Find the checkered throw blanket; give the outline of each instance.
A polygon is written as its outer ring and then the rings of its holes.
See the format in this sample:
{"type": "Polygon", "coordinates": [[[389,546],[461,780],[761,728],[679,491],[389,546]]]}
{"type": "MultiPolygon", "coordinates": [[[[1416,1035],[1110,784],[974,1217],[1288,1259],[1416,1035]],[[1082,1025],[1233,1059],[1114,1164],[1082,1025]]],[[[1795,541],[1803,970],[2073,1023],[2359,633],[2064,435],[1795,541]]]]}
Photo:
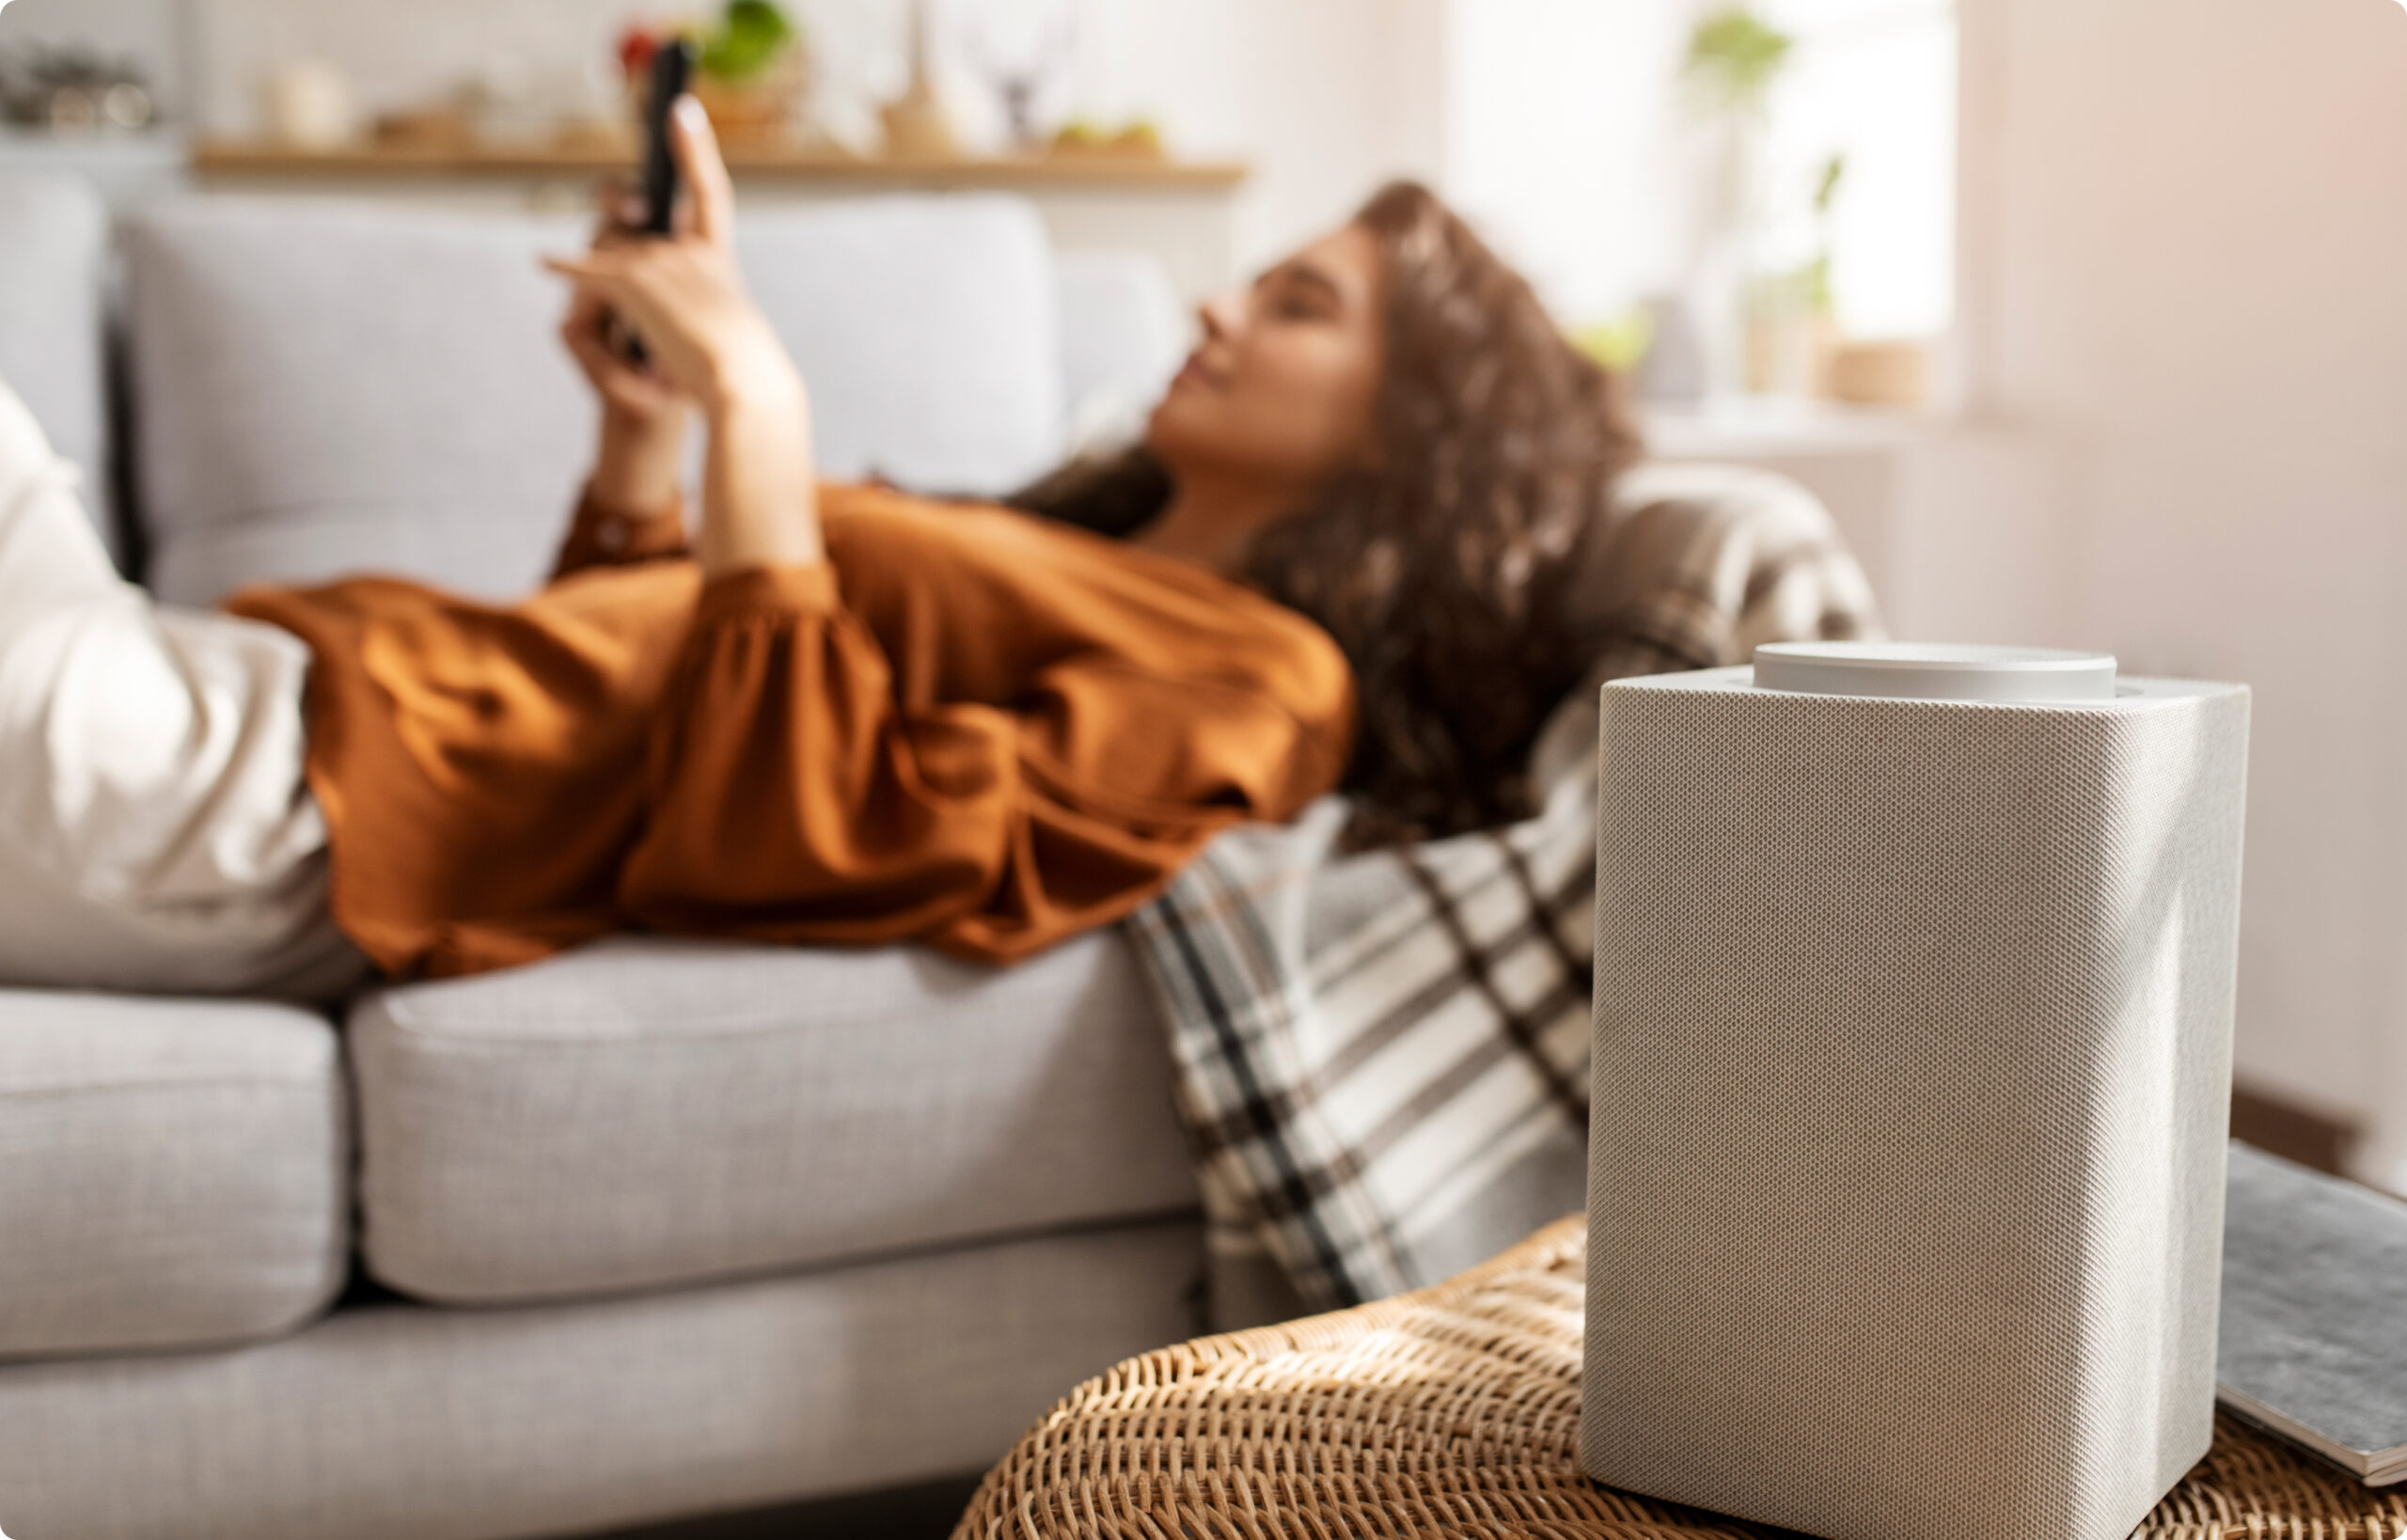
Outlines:
{"type": "Polygon", "coordinates": [[[1221,836],[1127,927],[1171,1033],[1177,1107],[1194,1152],[1205,1212],[1215,1323],[1229,1326],[1364,1301],[1447,1278],[1582,1202],[1587,1101],[1597,690],[1612,678],[1743,662],[1762,641],[1878,635],[1870,589],[1817,504],[1786,481],[1742,472],[1651,466],[1629,477],[1583,576],[1598,616],[1595,668],[1540,735],[1531,775],[1547,791],[1538,815],[1508,828],[1345,857],[1333,848],[1348,808],[1327,797],[1289,826],[1239,828],[1221,836]]]}

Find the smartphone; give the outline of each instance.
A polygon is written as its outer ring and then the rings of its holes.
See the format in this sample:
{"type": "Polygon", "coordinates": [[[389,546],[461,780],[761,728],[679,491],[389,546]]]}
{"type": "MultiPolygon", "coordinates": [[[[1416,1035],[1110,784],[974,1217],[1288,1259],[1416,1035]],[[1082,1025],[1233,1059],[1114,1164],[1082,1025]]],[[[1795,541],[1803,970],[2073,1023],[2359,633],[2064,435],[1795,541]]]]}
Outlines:
{"type": "MultiPolygon", "coordinates": [[[[640,182],[645,212],[637,232],[653,237],[671,234],[680,180],[676,159],[669,138],[670,110],[677,98],[687,90],[696,55],[691,41],[680,37],[659,44],[652,58],[645,107],[645,143],[640,182]]],[[[631,363],[643,364],[648,356],[640,338],[624,322],[614,321],[608,325],[619,353],[631,363]]]]}
{"type": "Polygon", "coordinates": [[[679,172],[669,136],[669,111],[676,99],[687,90],[695,61],[695,48],[688,39],[676,38],[661,43],[653,55],[646,103],[644,159],[642,168],[642,192],[646,206],[643,234],[663,235],[670,234],[679,184],[679,172]]]}

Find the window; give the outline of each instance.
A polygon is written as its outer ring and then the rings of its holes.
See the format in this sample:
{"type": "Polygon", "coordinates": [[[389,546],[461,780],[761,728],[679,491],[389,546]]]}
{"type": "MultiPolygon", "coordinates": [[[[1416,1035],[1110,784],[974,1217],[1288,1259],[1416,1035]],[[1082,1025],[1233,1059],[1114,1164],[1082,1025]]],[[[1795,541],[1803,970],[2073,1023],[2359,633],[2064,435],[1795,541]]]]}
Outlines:
{"type": "Polygon", "coordinates": [[[1795,39],[1786,67],[1771,92],[1766,170],[1766,252],[1777,264],[1801,263],[1827,250],[1831,297],[1839,330],[1853,338],[1932,338],[1947,330],[1953,318],[1957,21],[1951,0],[1756,0],[1760,17],[1795,39]],[[1825,217],[1813,212],[1814,192],[1833,155],[1844,166],[1825,217]]]}

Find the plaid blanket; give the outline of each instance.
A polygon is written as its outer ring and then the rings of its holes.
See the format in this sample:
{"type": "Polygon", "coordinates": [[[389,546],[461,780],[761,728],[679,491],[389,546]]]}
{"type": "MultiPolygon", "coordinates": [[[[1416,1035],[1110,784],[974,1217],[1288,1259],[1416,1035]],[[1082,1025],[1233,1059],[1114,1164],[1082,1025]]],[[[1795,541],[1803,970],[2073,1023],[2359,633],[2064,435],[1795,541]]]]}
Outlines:
{"type": "Polygon", "coordinates": [[[1539,737],[1531,778],[1547,791],[1537,816],[1508,827],[1404,848],[1340,857],[1333,847],[1348,809],[1327,797],[1293,825],[1227,832],[1126,926],[1170,1030],[1178,1111],[1194,1153],[1206,1217],[1214,1317],[1223,1328],[1349,1304],[1434,1283],[1582,1203],[1587,1097],[1597,691],[1612,678],[1744,662],[1762,641],[1878,635],[1870,589],[1817,503],[1789,483],[1755,473],[1650,465],[1626,479],[1614,513],[1585,555],[1581,591],[1595,619],[1596,666],[1539,737]]]}

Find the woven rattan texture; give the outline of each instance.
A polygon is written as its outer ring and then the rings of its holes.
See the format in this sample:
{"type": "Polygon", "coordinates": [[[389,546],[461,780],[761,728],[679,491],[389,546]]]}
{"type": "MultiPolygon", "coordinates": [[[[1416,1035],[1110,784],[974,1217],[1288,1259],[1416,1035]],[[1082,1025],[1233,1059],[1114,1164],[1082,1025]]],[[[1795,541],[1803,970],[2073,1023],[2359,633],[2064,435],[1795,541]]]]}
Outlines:
{"type": "MultiPolygon", "coordinates": [[[[1269,1537],[1532,1537],[1546,1540],[1661,1540],[1695,1536],[1768,1536],[1777,1532],[1606,1489],[1581,1476],[1577,1465],[1585,1226],[1577,1217],[1558,1223],[1487,1264],[1424,1292],[1282,1326],[1198,1340],[1128,1360],[1078,1389],[1040,1422],[985,1479],[955,1532],[955,1540],[1233,1540],[1269,1537]]],[[[2213,1448],[2133,1532],[2149,1540],[2397,1540],[2407,1535],[2407,1488],[2377,1493],[2228,1418],[2218,1418],[2213,1448]]],[[[1997,1533],[2037,1536],[2026,1526],[1997,1533]]]]}

